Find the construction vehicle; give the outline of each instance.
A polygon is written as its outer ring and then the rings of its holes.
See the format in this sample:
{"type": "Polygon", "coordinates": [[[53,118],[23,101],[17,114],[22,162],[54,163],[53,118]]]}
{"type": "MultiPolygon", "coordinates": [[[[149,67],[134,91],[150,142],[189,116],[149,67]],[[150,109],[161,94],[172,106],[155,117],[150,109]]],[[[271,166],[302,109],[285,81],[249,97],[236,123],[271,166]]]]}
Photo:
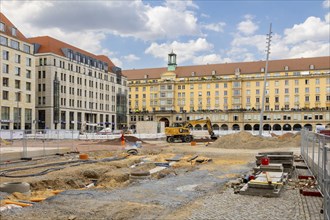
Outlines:
{"type": "Polygon", "coordinates": [[[171,127],[166,127],[165,129],[165,133],[167,142],[171,143],[176,141],[178,140],[184,142],[191,142],[193,139],[193,135],[191,134],[190,127],[191,127],[198,124],[206,124],[209,133],[211,137],[211,139],[217,139],[217,136],[215,136],[210,119],[208,117],[205,119],[190,120],[182,123],[173,123],[171,127]]]}

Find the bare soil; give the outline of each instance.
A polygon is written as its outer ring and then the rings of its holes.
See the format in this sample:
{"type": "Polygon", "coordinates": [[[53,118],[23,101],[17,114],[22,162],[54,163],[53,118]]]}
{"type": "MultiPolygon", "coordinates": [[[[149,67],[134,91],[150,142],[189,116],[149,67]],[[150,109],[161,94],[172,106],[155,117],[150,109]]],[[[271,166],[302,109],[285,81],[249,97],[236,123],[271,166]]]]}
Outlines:
{"type": "MultiPolygon", "coordinates": [[[[169,144],[164,141],[144,141],[138,155],[127,155],[125,147],[121,145],[121,140],[103,141],[78,141],[70,144],[78,151],[87,153],[90,161],[99,161],[94,163],[87,163],[79,160],[79,154],[67,154],[61,157],[51,157],[39,160],[1,167],[0,173],[9,169],[33,166],[58,162],[73,161],[78,162],[59,166],[55,165],[12,172],[9,175],[21,175],[31,174],[30,177],[18,178],[0,177],[0,183],[9,182],[28,182],[31,186],[31,194],[14,193],[9,195],[0,194],[1,201],[0,205],[4,205],[4,199],[15,201],[29,201],[35,198],[43,198],[47,200],[34,205],[30,208],[25,208],[21,211],[0,212],[1,219],[89,219],[144,219],[167,218],[171,219],[180,215],[180,219],[189,217],[192,210],[199,208],[199,199],[211,193],[217,193],[223,189],[223,185],[217,185],[231,179],[236,178],[253,166],[256,153],[264,151],[288,151],[299,152],[298,143],[301,135],[286,135],[281,137],[265,138],[256,137],[244,132],[222,137],[213,143],[197,143],[197,147],[186,143],[169,144]],[[181,159],[170,167],[151,175],[150,179],[139,183],[130,181],[130,173],[135,172],[145,172],[156,168],[155,162],[165,163],[176,155],[181,155],[181,159]],[[62,169],[43,175],[32,175],[47,169],[62,167],[62,169]],[[116,156],[123,159],[115,161],[101,161],[102,159],[115,157],[116,156]],[[194,156],[205,162],[187,161],[194,156]],[[91,185],[95,181],[95,186],[91,185]]],[[[131,142],[142,141],[135,139],[130,139],[131,142]]]]}

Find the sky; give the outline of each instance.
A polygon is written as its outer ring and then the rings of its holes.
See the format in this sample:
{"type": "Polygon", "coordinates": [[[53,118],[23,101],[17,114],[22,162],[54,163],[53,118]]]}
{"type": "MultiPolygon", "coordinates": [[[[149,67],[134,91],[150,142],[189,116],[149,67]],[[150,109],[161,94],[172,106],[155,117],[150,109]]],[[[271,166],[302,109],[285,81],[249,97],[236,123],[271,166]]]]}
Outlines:
{"type": "Polygon", "coordinates": [[[279,59],[324,56],[330,56],[330,0],[257,0],[253,1],[223,0],[213,0],[185,1],[169,0],[165,1],[155,0],[96,0],[92,1],[86,0],[77,1],[73,0],[41,0],[37,1],[11,0],[0,0],[0,11],[27,37],[50,36],[97,55],[106,55],[113,61],[115,65],[123,69],[136,69],[160,67],[167,67],[167,55],[172,51],[177,54],[177,66],[200,65],[230,62],[238,62],[262,60],[266,59],[266,38],[272,23],[270,54],[270,60],[279,59]]]}

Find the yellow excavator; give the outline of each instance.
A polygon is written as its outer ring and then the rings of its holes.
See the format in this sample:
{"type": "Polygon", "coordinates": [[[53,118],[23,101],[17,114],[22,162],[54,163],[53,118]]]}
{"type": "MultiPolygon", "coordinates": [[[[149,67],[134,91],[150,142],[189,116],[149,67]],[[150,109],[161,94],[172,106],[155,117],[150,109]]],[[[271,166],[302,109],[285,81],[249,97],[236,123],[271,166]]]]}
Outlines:
{"type": "Polygon", "coordinates": [[[214,134],[211,122],[209,118],[204,119],[191,120],[181,123],[173,123],[172,126],[168,127],[165,128],[165,133],[167,142],[172,143],[178,140],[184,142],[190,142],[193,140],[193,136],[190,131],[190,127],[191,127],[198,124],[206,124],[209,133],[211,137],[211,139],[217,139],[217,136],[214,134]]]}

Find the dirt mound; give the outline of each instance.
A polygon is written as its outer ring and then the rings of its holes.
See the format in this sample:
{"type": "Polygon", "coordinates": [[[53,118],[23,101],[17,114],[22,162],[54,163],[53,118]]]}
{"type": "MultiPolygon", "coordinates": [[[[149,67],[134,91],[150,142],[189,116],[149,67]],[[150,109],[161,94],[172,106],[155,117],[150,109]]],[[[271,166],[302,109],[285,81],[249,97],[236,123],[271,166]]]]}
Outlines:
{"type": "Polygon", "coordinates": [[[265,137],[255,136],[248,132],[243,131],[238,133],[228,135],[218,138],[218,140],[211,144],[210,147],[230,149],[254,149],[269,148],[292,147],[296,147],[300,146],[300,134],[296,134],[288,133],[284,135],[277,137],[265,137]]]}
{"type": "MultiPolygon", "coordinates": [[[[102,141],[100,141],[93,144],[97,145],[116,145],[121,144],[121,138],[117,138],[117,139],[102,141]]],[[[138,141],[142,141],[140,142],[144,143],[142,140],[134,136],[125,136],[125,140],[128,142],[136,143],[134,142],[138,141]]]]}

